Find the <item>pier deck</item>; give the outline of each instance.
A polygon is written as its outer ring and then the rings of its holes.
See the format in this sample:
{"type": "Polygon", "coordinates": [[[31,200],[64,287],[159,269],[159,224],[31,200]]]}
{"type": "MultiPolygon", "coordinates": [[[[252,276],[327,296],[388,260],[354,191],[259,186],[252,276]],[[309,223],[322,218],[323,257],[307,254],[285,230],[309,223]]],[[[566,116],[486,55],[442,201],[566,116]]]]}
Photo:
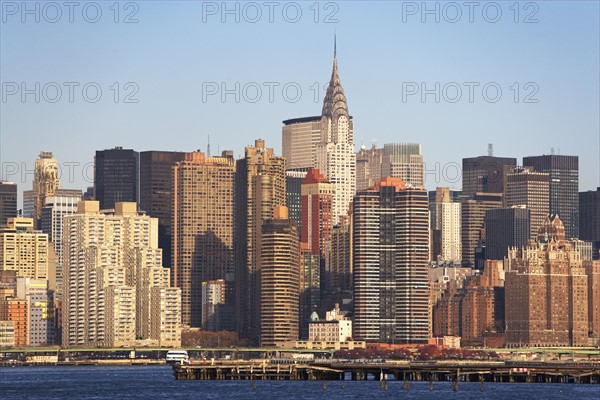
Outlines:
{"type": "Polygon", "coordinates": [[[406,382],[411,381],[496,382],[551,383],[577,383],[600,384],[600,363],[529,363],[496,361],[405,362],[318,362],[289,364],[266,361],[244,361],[228,362],[218,362],[187,365],[173,365],[173,372],[176,380],[385,380],[392,379],[406,382]]]}

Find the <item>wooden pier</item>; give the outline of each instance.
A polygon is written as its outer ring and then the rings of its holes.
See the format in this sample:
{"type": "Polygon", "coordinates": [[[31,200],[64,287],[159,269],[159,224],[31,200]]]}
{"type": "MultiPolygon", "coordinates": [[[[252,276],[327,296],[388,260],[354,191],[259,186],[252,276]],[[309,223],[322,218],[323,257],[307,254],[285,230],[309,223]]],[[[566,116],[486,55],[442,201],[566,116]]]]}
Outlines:
{"type": "Polygon", "coordinates": [[[354,380],[389,380],[404,381],[405,385],[410,381],[441,381],[452,382],[456,385],[460,382],[496,382],[600,384],[600,363],[529,363],[497,361],[403,362],[343,362],[281,363],[265,361],[208,362],[200,364],[173,366],[175,380],[354,380]]]}

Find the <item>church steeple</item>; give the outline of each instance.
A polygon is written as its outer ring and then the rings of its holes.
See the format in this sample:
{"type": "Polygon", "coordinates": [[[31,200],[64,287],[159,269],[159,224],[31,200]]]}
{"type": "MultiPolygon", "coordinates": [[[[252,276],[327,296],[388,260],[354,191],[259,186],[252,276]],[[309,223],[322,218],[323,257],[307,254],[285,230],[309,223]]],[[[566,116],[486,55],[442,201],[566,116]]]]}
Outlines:
{"type": "Polygon", "coordinates": [[[337,61],[337,39],[334,35],[334,52],[332,73],[330,81],[324,101],[322,112],[322,116],[326,116],[335,121],[337,120],[339,116],[344,115],[349,119],[348,109],[343,89],[340,82],[337,61]]]}

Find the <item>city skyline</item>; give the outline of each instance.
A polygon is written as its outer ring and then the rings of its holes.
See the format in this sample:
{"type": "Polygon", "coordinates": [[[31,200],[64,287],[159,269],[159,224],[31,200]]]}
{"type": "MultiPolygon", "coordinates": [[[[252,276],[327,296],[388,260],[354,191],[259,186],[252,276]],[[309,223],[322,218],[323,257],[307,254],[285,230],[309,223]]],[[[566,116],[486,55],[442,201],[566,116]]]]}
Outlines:
{"type": "MultiPolygon", "coordinates": [[[[335,23],[323,22],[335,9],[325,9],[321,2],[318,24],[308,3],[303,5],[303,18],[296,24],[288,22],[276,13],[274,24],[264,20],[251,24],[241,10],[239,24],[231,14],[223,23],[220,9],[214,15],[204,8],[212,2],[191,2],[184,7],[170,9],[159,2],[139,4],[136,24],[114,24],[111,10],[104,9],[104,19],[95,25],[80,19],[72,23],[23,22],[8,15],[1,26],[3,99],[0,126],[0,155],[3,179],[18,182],[20,192],[31,185],[34,160],[41,149],[52,151],[62,167],[61,186],[82,189],[92,185],[94,151],[121,146],[138,150],[205,150],[209,135],[214,155],[229,147],[238,158],[255,137],[264,138],[281,155],[280,133],[283,120],[319,114],[329,76],[334,31],[337,35],[338,60],[346,94],[351,100],[351,115],[356,117],[355,146],[403,142],[422,144],[428,190],[441,186],[460,188],[460,158],[484,155],[488,143],[494,143],[495,155],[519,158],[556,152],[580,157],[580,192],[598,187],[598,48],[597,3],[544,2],[534,16],[538,23],[523,23],[528,10],[520,9],[519,23],[513,22],[514,12],[503,4],[502,18],[496,23],[487,22],[478,12],[472,24],[464,19],[453,25],[442,10],[439,24],[431,15],[412,14],[402,5],[382,3],[370,7],[358,2],[336,4],[335,23]],[[73,82],[99,82],[104,96],[97,104],[78,99],[50,103],[45,93],[38,104],[30,94],[23,103],[19,94],[10,95],[10,82],[24,83],[73,82]],[[472,104],[466,99],[467,89],[461,82],[498,83],[504,94],[496,104],[477,96],[472,104]],[[264,96],[257,103],[241,93],[239,104],[233,95],[207,94],[213,83],[229,88],[258,82],[264,96]],[[298,84],[304,93],[296,103],[277,96],[269,103],[265,82],[298,84]],[[454,104],[443,90],[445,83],[460,82],[464,98],[454,104]],[[441,83],[439,104],[434,95],[408,95],[423,82],[428,90],[441,83]],[[122,45],[99,41],[96,33],[110,24],[110,35],[120,35],[122,45]],[[538,84],[537,103],[523,103],[528,81],[538,84]],[[134,90],[124,88],[128,81],[138,85],[137,103],[123,103],[123,98],[134,90]],[[82,54],[66,53],[53,43],[82,45],[82,54]],[[162,25],[179,38],[174,48],[171,37],[148,30],[162,25]],[[355,29],[369,17],[377,17],[381,23],[366,30],[355,29]],[[26,53],[18,49],[32,45],[34,40],[46,46],[46,50],[26,53]],[[210,28],[220,39],[204,41],[203,28],[210,28]],[[108,87],[119,81],[120,102],[113,102],[114,90],[108,87]],[[156,69],[140,72],[137,63],[155,63],[156,69]],[[521,99],[515,104],[513,82],[519,82],[521,99]],[[240,68],[241,59],[262,59],[260,64],[248,61],[240,68]],[[238,118],[222,119],[231,112],[238,118]],[[394,17],[403,22],[392,26],[394,17]],[[23,140],[37,146],[22,146],[23,140]],[[75,178],[67,176],[71,167],[75,178]],[[390,124],[389,114],[397,118],[390,124]],[[239,39],[246,36],[250,45],[239,39]],[[311,59],[304,56],[310,48],[311,59]],[[45,65],[43,72],[35,65],[45,65]]],[[[121,10],[121,19],[132,10],[121,10]]]]}

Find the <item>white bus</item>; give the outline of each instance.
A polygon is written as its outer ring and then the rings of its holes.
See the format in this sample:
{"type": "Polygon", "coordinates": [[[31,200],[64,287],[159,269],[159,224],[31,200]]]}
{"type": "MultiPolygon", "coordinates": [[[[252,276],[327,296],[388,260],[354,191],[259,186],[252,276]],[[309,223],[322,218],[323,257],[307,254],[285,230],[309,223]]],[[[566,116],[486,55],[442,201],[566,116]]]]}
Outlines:
{"type": "Polygon", "coordinates": [[[186,350],[170,350],[167,352],[166,359],[166,363],[169,364],[190,364],[188,354],[186,350]]]}

